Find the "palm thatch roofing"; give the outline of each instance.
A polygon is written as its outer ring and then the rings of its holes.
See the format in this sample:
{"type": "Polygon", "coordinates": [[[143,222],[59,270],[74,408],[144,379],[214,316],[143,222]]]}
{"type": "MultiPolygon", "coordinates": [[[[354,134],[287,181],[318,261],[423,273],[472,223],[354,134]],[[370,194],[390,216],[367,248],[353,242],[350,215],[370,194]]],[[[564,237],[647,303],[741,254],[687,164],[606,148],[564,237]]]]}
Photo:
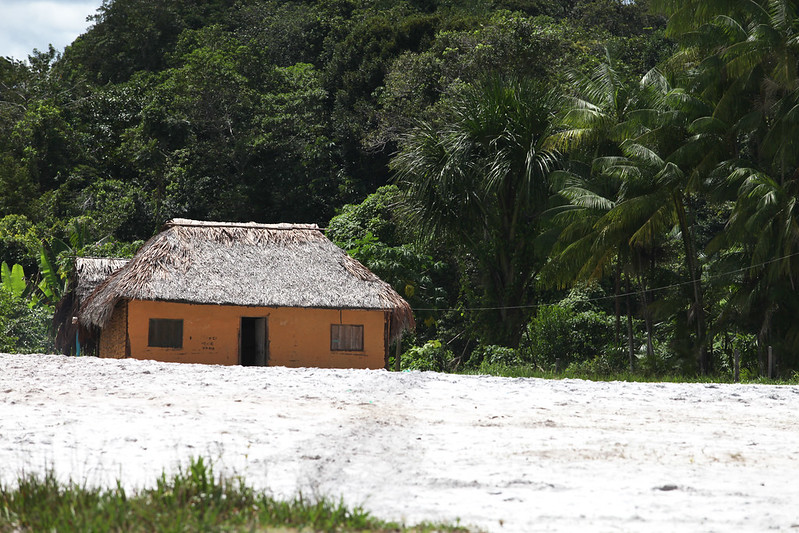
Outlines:
{"type": "Polygon", "coordinates": [[[391,312],[391,339],[415,326],[412,311],[406,301],[386,283],[330,241],[315,224],[270,224],[207,222],[184,219],[174,219],[166,223],[162,231],[147,242],[127,265],[120,269],[95,290],[81,308],[78,321],[85,327],[106,327],[117,302],[121,300],[151,300],[203,304],[269,307],[352,309],[381,309],[391,312]]]}
{"type": "Polygon", "coordinates": [[[94,290],[99,285],[115,272],[127,264],[129,259],[105,258],[76,258],[75,267],[69,279],[68,291],[57,304],[55,309],[53,323],[56,332],[55,345],[64,354],[72,353],[75,348],[75,336],[79,327],[71,320],[77,315],[81,305],[94,290]]]}
{"type": "Polygon", "coordinates": [[[76,282],[75,289],[75,293],[80,302],[84,301],[88,295],[92,293],[98,285],[104,281],[115,272],[127,264],[131,260],[127,259],[107,258],[77,258],[75,266],[76,282]]]}

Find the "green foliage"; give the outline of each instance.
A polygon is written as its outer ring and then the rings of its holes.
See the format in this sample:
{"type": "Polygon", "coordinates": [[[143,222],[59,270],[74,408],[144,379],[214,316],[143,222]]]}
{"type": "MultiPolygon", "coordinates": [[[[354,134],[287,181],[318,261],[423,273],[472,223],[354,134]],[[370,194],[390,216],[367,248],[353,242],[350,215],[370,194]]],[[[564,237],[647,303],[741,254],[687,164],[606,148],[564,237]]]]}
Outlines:
{"type": "Polygon", "coordinates": [[[757,336],[750,333],[738,333],[730,334],[726,332],[722,335],[716,336],[713,346],[714,364],[714,368],[718,373],[732,376],[734,373],[734,359],[735,351],[738,351],[740,358],[739,362],[741,374],[753,374],[754,378],[758,375],[758,371],[759,360],[757,336]]]}
{"type": "Polygon", "coordinates": [[[446,292],[440,281],[446,273],[447,268],[445,264],[434,260],[432,256],[421,252],[417,246],[408,244],[392,247],[386,246],[378,241],[370,232],[365,237],[353,243],[354,247],[347,252],[365,265],[382,279],[392,285],[410,304],[412,308],[420,310],[415,313],[420,321],[434,320],[436,308],[443,308],[447,305],[446,292]]]}
{"type": "Polygon", "coordinates": [[[38,187],[30,174],[28,166],[23,162],[9,154],[0,154],[0,215],[10,215],[14,213],[22,215],[31,214],[30,199],[37,197],[38,187]]]}
{"type": "Polygon", "coordinates": [[[419,326],[433,330],[439,314],[434,310],[447,307],[446,279],[452,276],[448,267],[443,261],[436,261],[419,243],[402,243],[401,234],[405,232],[396,223],[395,212],[399,198],[399,190],[395,185],[383,186],[359,204],[346,204],[338,215],[331,220],[328,226],[328,237],[389,284],[416,310],[415,315],[419,326]]]}
{"type": "Polygon", "coordinates": [[[613,327],[611,318],[604,313],[594,310],[578,311],[568,304],[557,304],[539,307],[536,315],[529,323],[520,351],[528,353],[531,360],[545,368],[553,368],[559,360],[562,369],[573,363],[578,363],[593,359],[606,352],[613,339],[613,327]]]}
{"type": "Polygon", "coordinates": [[[521,366],[524,362],[519,351],[512,348],[496,345],[478,345],[472,352],[467,363],[467,367],[478,368],[490,368],[496,366],[521,366]]]}
{"type": "Polygon", "coordinates": [[[442,372],[447,372],[451,370],[454,360],[454,354],[439,340],[431,340],[420,346],[415,346],[403,353],[400,360],[402,370],[412,370],[442,372]]]}
{"type": "Polygon", "coordinates": [[[8,215],[0,219],[0,261],[4,261],[10,264],[20,264],[28,272],[33,272],[37,265],[41,234],[39,229],[26,217],[22,215],[8,215]]]}
{"type": "MultiPolygon", "coordinates": [[[[0,59],[0,262],[20,264],[41,289],[38,298],[52,303],[63,293],[72,255],[128,255],[171,216],[247,221],[329,223],[331,237],[391,284],[419,310],[420,338],[445,338],[464,355],[476,344],[518,345],[534,305],[555,301],[542,287],[560,289],[590,279],[615,288],[620,345],[629,313],[634,356],[645,372],[729,371],[733,335],[748,338],[746,369],[763,368],[767,346],[773,346],[783,376],[799,368],[799,303],[793,286],[799,270],[797,147],[797,14],[788,1],[708,2],[697,0],[514,0],[252,1],[113,0],[102,4],[91,28],[61,55],[53,48],[32,53],[28,62],[0,59]],[[407,211],[399,213],[394,204],[405,197],[407,211]],[[568,172],[551,174],[556,159],[568,172]],[[396,186],[383,188],[393,174],[397,170],[396,186]]],[[[612,372],[622,355],[603,351],[601,326],[610,310],[560,304],[569,311],[543,309],[535,323],[537,339],[520,352],[546,368],[557,357],[581,372],[612,372]],[[558,337],[563,331],[589,331],[587,339],[558,337]]]]}
{"type": "Polygon", "coordinates": [[[21,265],[17,264],[10,268],[4,261],[0,267],[0,353],[53,353],[54,346],[50,331],[53,311],[51,307],[31,301],[27,298],[28,288],[24,275],[24,271],[21,265]]]}
{"type": "MultiPolygon", "coordinates": [[[[351,508],[323,498],[308,499],[301,495],[292,500],[281,501],[249,488],[243,480],[215,475],[212,466],[201,459],[192,459],[188,467],[168,478],[165,473],[158,479],[154,488],[127,492],[119,480],[113,489],[94,488],[71,481],[64,483],[59,481],[55,472],[51,470],[42,477],[32,474],[21,475],[14,486],[0,486],[0,531],[161,531],[168,532],[191,531],[281,531],[286,530],[395,532],[408,530],[403,526],[378,520],[359,507],[351,508]]],[[[421,525],[409,530],[417,531],[464,531],[458,527],[421,525]]]]}
{"type": "Polygon", "coordinates": [[[638,354],[636,365],[638,371],[645,375],[657,376],[676,375],[686,375],[696,370],[695,364],[691,360],[681,356],[681,354],[673,350],[668,346],[654,339],[653,351],[651,354],[645,353],[638,354]]]}
{"type": "Polygon", "coordinates": [[[629,370],[629,363],[626,349],[607,346],[601,352],[592,357],[579,361],[574,361],[567,366],[564,372],[564,377],[583,378],[586,376],[592,376],[597,379],[607,378],[613,376],[619,375],[629,370]]]}
{"type": "MultiPolygon", "coordinates": [[[[141,225],[153,224],[149,195],[137,185],[117,180],[108,180],[98,179],[80,193],[77,199],[81,207],[81,217],[91,228],[92,237],[97,240],[111,236],[125,240],[133,240],[144,231],[141,225]]],[[[157,228],[152,227],[152,232],[157,228]]]]}
{"type": "Polygon", "coordinates": [[[45,302],[52,306],[59,302],[68,289],[67,270],[60,265],[59,258],[66,260],[69,256],[71,250],[69,246],[59,239],[53,239],[50,244],[43,243],[40,250],[39,267],[40,275],[42,279],[38,286],[39,291],[45,302]]]}
{"type": "MultiPolygon", "coordinates": [[[[587,62],[599,36],[581,28],[586,2],[505,1],[493,4],[481,0],[461,2],[388,0],[384,2],[215,1],[207,2],[116,0],[99,7],[93,26],[61,55],[53,49],[31,55],[31,64],[0,60],[1,129],[9,134],[0,140],[0,216],[18,212],[50,227],[63,219],[88,214],[120,240],[146,239],[165,219],[175,215],[236,220],[325,222],[345,200],[359,199],[389,181],[388,160],[398,133],[442,101],[438,114],[446,116],[446,98],[461,93],[467,81],[490,70],[548,79],[570,65],[587,62]],[[423,77],[396,60],[406,55],[411,63],[431,64],[423,77]],[[424,84],[424,99],[403,86],[424,84]],[[533,18],[544,13],[557,19],[533,18]]],[[[644,7],[622,3],[602,18],[608,27],[624,22],[636,36],[632,26],[649,23],[640,15],[644,7]]]]}
{"type": "Polygon", "coordinates": [[[55,349],[50,331],[53,312],[52,308],[37,301],[29,299],[30,288],[26,280],[23,266],[19,264],[9,266],[4,260],[0,265],[0,353],[50,353],[55,349]]]}
{"type": "Polygon", "coordinates": [[[13,296],[17,298],[21,298],[26,290],[26,284],[23,266],[15,264],[10,268],[6,262],[2,262],[0,266],[0,279],[3,289],[8,292],[13,296]]]}
{"type": "Polygon", "coordinates": [[[38,285],[37,297],[50,306],[55,306],[69,290],[69,280],[77,257],[131,257],[142,245],[144,241],[121,242],[108,235],[100,237],[100,232],[107,229],[88,217],[70,219],[63,230],[63,238],[54,237],[49,241],[43,241],[39,246],[39,275],[41,279],[38,285]]]}
{"type": "Polygon", "coordinates": [[[536,239],[543,226],[541,220],[547,206],[550,173],[558,163],[557,155],[544,146],[551,118],[552,94],[540,85],[532,81],[491,77],[475,84],[457,103],[454,114],[443,127],[427,121],[411,131],[403,142],[403,148],[392,161],[398,184],[404,191],[403,212],[425,238],[443,240],[463,254],[471,256],[479,269],[477,284],[480,289],[482,307],[492,308],[481,316],[485,329],[479,333],[488,341],[517,346],[524,321],[523,304],[527,302],[534,277],[546,253],[536,239]]]}
{"type": "Polygon", "coordinates": [[[320,13],[325,7],[318,2],[311,5],[306,3],[266,1],[249,3],[240,7],[234,14],[235,23],[240,29],[240,33],[259,48],[265,50],[269,61],[279,67],[286,67],[300,63],[314,63],[320,56],[326,35],[338,21],[336,16],[324,16],[320,13]]]}
{"type": "Polygon", "coordinates": [[[572,16],[584,26],[594,29],[602,29],[615,36],[630,36],[643,33],[655,26],[663,27],[665,21],[660,17],[648,13],[648,4],[644,1],[606,0],[580,0],[575,3],[572,16]]]}
{"type": "Polygon", "coordinates": [[[438,77],[455,93],[485,68],[517,72],[520,66],[533,75],[557,72],[561,62],[584,56],[593,45],[573,42],[591,35],[571,27],[572,3],[507,2],[497,7],[484,1],[289,2],[262,0],[250,2],[185,2],[170,0],[155,5],[139,0],[118,0],[101,5],[92,27],[60,56],[56,50],[31,55],[31,64],[1,60],[2,130],[11,133],[0,141],[0,185],[0,214],[21,213],[52,227],[61,219],[88,214],[120,240],[144,239],[170,216],[270,221],[326,221],[344,200],[359,199],[389,181],[387,161],[395,146],[374,144],[390,123],[408,125],[443,94],[434,84],[419,109],[380,103],[389,70],[402,76],[402,66],[391,68],[398,56],[431,52],[430,59],[443,65],[424,78],[424,85],[438,77]],[[518,9],[530,15],[549,14],[562,21],[493,12],[495,7],[518,9]]]}
{"type": "Polygon", "coordinates": [[[185,2],[170,0],[154,3],[143,0],[116,0],[104,3],[93,18],[94,24],[89,32],[79,37],[66,51],[65,60],[68,66],[100,84],[125,82],[138,71],[157,71],[167,66],[170,53],[182,31],[211,23],[219,18],[232,4],[226,1],[198,2],[185,2]]]}
{"type": "Polygon", "coordinates": [[[420,120],[438,122],[446,120],[453,107],[453,101],[462,96],[472,82],[489,74],[534,79],[551,86],[561,83],[563,74],[569,67],[578,68],[589,56],[579,53],[577,41],[589,38],[582,30],[562,21],[558,22],[544,18],[530,18],[500,10],[477,28],[446,29],[439,32],[429,48],[422,51],[408,51],[394,59],[386,75],[384,87],[377,91],[379,108],[378,127],[369,134],[366,141],[370,146],[381,147],[394,144],[420,120]]]}
{"type": "MultiPolygon", "coordinates": [[[[611,381],[665,383],[671,382],[678,383],[733,383],[732,377],[728,375],[707,375],[703,376],[692,373],[681,374],[677,373],[657,374],[625,371],[606,374],[600,374],[590,371],[583,372],[577,364],[569,370],[557,373],[553,370],[543,370],[532,365],[509,366],[501,365],[485,365],[478,369],[463,368],[459,373],[470,375],[478,374],[514,378],[569,379],[582,379],[592,381],[611,381]]],[[[741,383],[781,385],[796,385],[799,381],[799,376],[793,375],[786,379],[769,380],[759,376],[757,372],[748,371],[742,371],[741,383]]]]}
{"type": "Polygon", "coordinates": [[[296,221],[324,223],[332,213],[331,203],[337,194],[338,176],[330,165],[334,147],[326,138],[325,94],[314,66],[305,64],[277,67],[263,63],[263,53],[219,26],[210,26],[199,30],[185,31],[177,44],[172,60],[175,66],[142,81],[150,95],[120,144],[121,157],[139,171],[141,186],[125,184],[136,217],[157,226],[165,219],[176,215],[225,220],[296,221]]]}
{"type": "Polygon", "coordinates": [[[337,245],[348,250],[356,247],[356,242],[370,234],[379,242],[392,247],[401,244],[397,232],[397,224],[394,217],[394,211],[399,200],[399,188],[395,185],[386,185],[369,195],[360,204],[347,204],[342,207],[337,215],[329,221],[327,236],[337,245]]]}

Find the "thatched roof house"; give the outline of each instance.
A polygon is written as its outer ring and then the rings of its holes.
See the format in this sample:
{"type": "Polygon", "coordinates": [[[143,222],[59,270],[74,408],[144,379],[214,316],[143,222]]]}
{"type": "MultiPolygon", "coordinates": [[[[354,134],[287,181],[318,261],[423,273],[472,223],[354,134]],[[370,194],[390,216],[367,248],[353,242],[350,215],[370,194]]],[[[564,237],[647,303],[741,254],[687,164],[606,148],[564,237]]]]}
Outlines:
{"type": "MultiPolygon", "coordinates": [[[[76,318],[81,305],[97,286],[126,264],[130,259],[106,258],[76,258],[75,266],[68,283],[68,291],[57,305],[54,314],[54,326],[56,333],[56,346],[63,354],[76,354],[77,347],[81,345],[76,336],[79,330],[76,318]]],[[[91,352],[94,346],[84,346],[84,351],[91,352]]]]}
{"type": "Polygon", "coordinates": [[[389,342],[414,325],[411,307],[392,288],[326,238],[317,225],[202,222],[175,218],[141,248],[134,258],[100,285],[83,304],[79,314],[80,325],[100,332],[100,356],[127,356],[179,361],[306,366],[375,366],[375,352],[379,345],[379,366],[384,366],[389,342]],[[248,354],[250,350],[267,352],[259,355],[248,354]]]}

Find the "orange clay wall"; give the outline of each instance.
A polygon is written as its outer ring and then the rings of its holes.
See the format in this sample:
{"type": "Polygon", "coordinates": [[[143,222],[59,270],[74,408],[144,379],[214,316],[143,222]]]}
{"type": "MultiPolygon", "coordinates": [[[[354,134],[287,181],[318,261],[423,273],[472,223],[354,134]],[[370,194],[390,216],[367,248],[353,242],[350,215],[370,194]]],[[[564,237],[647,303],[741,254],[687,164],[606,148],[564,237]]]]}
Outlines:
{"type": "Polygon", "coordinates": [[[385,313],[380,310],[338,310],[287,308],[266,308],[188,304],[132,300],[127,305],[127,327],[131,358],[160,360],[158,361],[234,365],[239,364],[239,337],[242,317],[267,317],[269,366],[352,368],[383,368],[385,364],[385,313]],[[183,319],[183,348],[148,347],[149,318],[183,319]],[[364,350],[360,352],[330,351],[330,324],[362,324],[364,328],[364,350]]]}

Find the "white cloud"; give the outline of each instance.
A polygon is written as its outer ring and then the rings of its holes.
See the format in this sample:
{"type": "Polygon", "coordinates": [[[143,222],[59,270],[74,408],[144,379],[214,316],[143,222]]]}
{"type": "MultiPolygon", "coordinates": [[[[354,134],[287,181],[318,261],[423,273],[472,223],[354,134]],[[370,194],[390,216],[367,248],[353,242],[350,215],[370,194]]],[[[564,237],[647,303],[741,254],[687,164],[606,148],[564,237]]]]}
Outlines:
{"type": "Polygon", "coordinates": [[[85,19],[96,13],[103,0],[49,0],[45,1],[33,0],[1,0],[0,5],[0,56],[24,60],[35,49],[46,50],[51,43],[60,52],[92,24],[85,19]]]}

